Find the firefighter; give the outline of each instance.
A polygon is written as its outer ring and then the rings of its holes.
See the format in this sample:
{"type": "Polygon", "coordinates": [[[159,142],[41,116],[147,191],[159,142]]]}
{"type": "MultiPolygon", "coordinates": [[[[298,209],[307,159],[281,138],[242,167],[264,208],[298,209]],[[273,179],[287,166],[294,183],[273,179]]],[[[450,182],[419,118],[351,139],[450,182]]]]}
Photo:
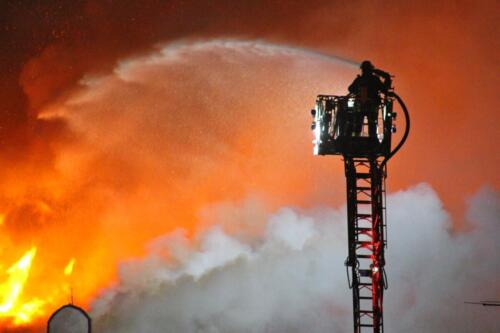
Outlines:
{"type": "Polygon", "coordinates": [[[364,118],[368,117],[369,138],[376,139],[378,108],[380,104],[380,93],[386,93],[391,87],[391,79],[390,74],[375,68],[371,62],[366,60],[361,63],[360,67],[362,74],[357,76],[348,89],[351,94],[355,95],[360,107],[360,112],[359,117],[357,117],[354,129],[355,134],[359,136],[361,134],[364,118]],[[382,77],[383,81],[379,78],[382,77]]]}

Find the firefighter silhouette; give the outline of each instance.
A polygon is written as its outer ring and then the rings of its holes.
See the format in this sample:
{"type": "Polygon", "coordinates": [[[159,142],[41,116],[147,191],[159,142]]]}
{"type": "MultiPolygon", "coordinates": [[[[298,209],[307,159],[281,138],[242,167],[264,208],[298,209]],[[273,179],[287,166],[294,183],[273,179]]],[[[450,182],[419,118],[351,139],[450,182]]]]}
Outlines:
{"type": "Polygon", "coordinates": [[[354,120],[353,132],[357,137],[361,134],[365,116],[368,120],[369,138],[377,139],[377,126],[378,108],[380,104],[380,93],[386,93],[391,87],[391,79],[390,74],[375,68],[371,62],[366,60],[361,63],[360,67],[362,74],[357,76],[348,88],[349,92],[354,95],[359,106],[359,111],[354,120]],[[382,77],[383,81],[379,78],[382,77]]]}

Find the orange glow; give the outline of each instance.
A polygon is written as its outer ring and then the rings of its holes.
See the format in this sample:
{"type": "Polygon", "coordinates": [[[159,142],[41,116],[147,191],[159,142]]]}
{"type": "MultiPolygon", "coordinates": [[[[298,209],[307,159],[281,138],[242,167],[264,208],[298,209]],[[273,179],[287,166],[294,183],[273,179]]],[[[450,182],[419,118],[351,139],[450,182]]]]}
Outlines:
{"type": "Polygon", "coordinates": [[[57,277],[57,274],[52,274],[50,268],[45,266],[43,262],[37,261],[36,258],[40,259],[42,254],[37,247],[33,247],[16,262],[9,267],[4,273],[5,277],[4,281],[0,285],[0,325],[8,327],[31,325],[33,322],[42,321],[51,309],[67,301],[71,292],[69,283],[64,279],[69,277],[73,272],[76,259],[72,258],[57,277]],[[43,274],[44,270],[48,274],[43,274]]]}
{"type": "Polygon", "coordinates": [[[22,304],[19,300],[29,275],[33,260],[36,254],[37,249],[34,247],[24,254],[22,258],[12,265],[7,271],[8,278],[4,283],[0,285],[0,294],[2,298],[0,305],[0,316],[5,317],[14,317],[14,324],[21,324],[29,321],[32,315],[38,311],[38,309],[42,302],[37,300],[22,304]]]}
{"type": "Polygon", "coordinates": [[[75,260],[73,257],[68,263],[64,269],[64,275],[68,276],[72,274],[75,262],[75,260]]]}
{"type": "Polygon", "coordinates": [[[36,298],[28,302],[21,304],[18,308],[14,317],[14,322],[13,320],[14,325],[20,325],[30,323],[32,319],[36,316],[43,314],[42,308],[45,303],[43,300],[37,299],[36,298]]]}

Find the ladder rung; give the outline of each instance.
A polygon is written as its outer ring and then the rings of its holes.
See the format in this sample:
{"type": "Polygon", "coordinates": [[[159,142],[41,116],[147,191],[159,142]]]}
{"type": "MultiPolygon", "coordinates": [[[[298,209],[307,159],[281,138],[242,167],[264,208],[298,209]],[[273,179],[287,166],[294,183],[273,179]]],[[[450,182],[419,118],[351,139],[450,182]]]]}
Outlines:
{"type": "Polygon", "coordinates": [[[361,269],[359,270],[360,276],[365,277],[370,277],[372,273],[372,271],[368,269],[369,270],[363,270],[361,269]]]}
{"type": "Polygon", "coordinates": [[[359,204],[370,204],[373,202],[369,200],[357,200],[356,203],[359,204]]]}
{"type": "Polygon", "coordinates": [[[356,256],[357,258],[366,259],[371,259],[372,257],[372,255],[362,254],[360,254],[356,256]]]}
{"type": "Polygon", "coordinates": [[[374,311],[372,310],[359,310],[360,313],[372,313],[373,315],[374,311]]]}
{"type": "Polygon", "coordinates": [[[366,179],[371,177],[370,173],[357,173],[355,174],[357,178],[362,178],[366,179]]]}
{"type": "Polygon", "coordinates": [[[356,187],[356,190],[361,191],[371,190],[371,187],[367,187],[361,186],[360,187],[356,187]]]}
{"type": "Polygon", "coordinates": [[[374,327],[374,325],[372,324],[361,324],[358,326],[363,327],[374,327]]]}
{"type": "Polygon", "coordinates": [[[357,214],[357,218],[361,219],[370,218],[373,216],[370,214],[357,214]]]}
{"type": "Polygon", "coordinates": [[[354,230],[362,232],[372,231],[372,228],[364,227],[359,227],[354,230]]]}
{"type": "Polygon", "coordinates": [[[359,296],[359,299],[367,300],[371,300],[374,298],[367,296],[359,296]]]}

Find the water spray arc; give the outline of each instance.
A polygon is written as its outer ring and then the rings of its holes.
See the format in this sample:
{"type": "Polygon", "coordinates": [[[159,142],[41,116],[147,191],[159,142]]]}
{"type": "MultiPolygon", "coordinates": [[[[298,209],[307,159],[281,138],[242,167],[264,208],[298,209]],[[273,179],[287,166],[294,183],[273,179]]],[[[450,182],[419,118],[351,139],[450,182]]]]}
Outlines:
{"type": "Polygon", "coordinates": [[[383,333],[383,294],[388,285],[385,269],[385,250],[387,246],[386,203],[385,205],[387,167],[387,163],[405,143],[410,129],[410,120],[408,111],[402,99],[390,89],[382,98],[377,106],[368,110],[359,97],[347,96],[319,95],[316,101],[316,107],[311,112],[314,119],[312,125],[315,138],[313,142],[315,155],[341,155],[344,161],[347,191],[348,253],[345,263],[350,289],[352,288],[354,328],[354,333],[370,332],[383,333]],[[397,114],[393,111],[393,101],[397,101],[404,113],[406,126],[403,136],[395,148],[391,149],[392,134],[395,130],[394,122],[397,114]]]}

